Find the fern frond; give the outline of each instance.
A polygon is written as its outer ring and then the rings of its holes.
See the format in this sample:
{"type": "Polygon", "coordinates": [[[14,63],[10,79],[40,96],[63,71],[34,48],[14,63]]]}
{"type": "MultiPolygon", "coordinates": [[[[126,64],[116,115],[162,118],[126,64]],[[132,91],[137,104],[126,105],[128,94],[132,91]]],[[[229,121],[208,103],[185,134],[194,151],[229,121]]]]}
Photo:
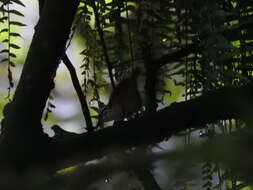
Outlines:
{"type": "Polygon", "coordinates": [[[13,40],[13,38],[20,37],[22,36],[19,33],[15,32],[11,32],[13,26],[18,27],[22,27],[26,26],[25,24],[21,22],[16,20],[12,20],[12,16],[14,15],[20,17],[24,17],[24,14],[19,11],[20,10],[15,10],[12,5],[19,5],[25,7],[25,5],[19,0],[1,0],[0,3],[0,11],[2,14],[2,18],[1,16],[0,21],[2,29],[0,30],[0,34],[3,33],[7,33],[7,37],[6,38],[2,40],[2,43],[6,45],[0,52],[0,54],[5,54],[6,57],[1,60],[1,62],[9,64],[8,65],[8,79],[9,81],[8,94],[7,98],[10,99],[10,92],[11,90],[14,86],[13,78],[12,74],[11,67],[15,67],[15,63],[14,63],[13,59],[17,57],[14,51],[12,50],[16,50],[20,49],[20,45],[19,47],[13,40]]]}

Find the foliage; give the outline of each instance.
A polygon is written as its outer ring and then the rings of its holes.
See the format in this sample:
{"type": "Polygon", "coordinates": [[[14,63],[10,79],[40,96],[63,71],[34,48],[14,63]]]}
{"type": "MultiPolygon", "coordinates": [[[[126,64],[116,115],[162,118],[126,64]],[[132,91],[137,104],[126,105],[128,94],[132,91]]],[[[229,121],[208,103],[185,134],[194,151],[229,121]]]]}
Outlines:
{"type": "Polygon", "coordinates": [[[16,17],[24,17],[24,14],[22,13],[13,6],[16,5],[25,7],[25,5],[19,0],[1,0],[0,3],[0,11],[2,15],[1,14],[0,25],[0,35],[5,36],[1,38],[1,43],[4,45],[0,52],[3,58],[1,59],[0,63],[7,63],[8,65],[8,78],[9,82],[8,93],[8,98],[10,98],[10,91],[13,86],[14,86],[11,68],[16,66],[15,65],[14,59],[16,58],[15,50],[22,48],[17,44],[13,41],[17,38],[21,38],[21,35],[17,32],[16,31],[18,27],[23,27],[27,25],[23,23],[15,20],[16,17]]]}
{"type": "MultiPolygon", "coordinates": [[[[116,80],[121,80],[122,73],[131,71],[133,67],[141,67],[147,74],[150,67],[154,69],[156,63],[156,59],[185,47],[189,44],[198,44],[199,50],[178,61],[159,68],[160,77],[156,77],[156,87],[152,89],[156,91],[156,98],[150,101],[162,102],[157,97],[163,97],[168,80],[173,81],[176,86],[185,86],[185,98],[189,99],[211,90],[226,86],[236,86],[249,83],[252,79],[252,34],[250,26],[252,23],[252,5],[250,1],[230,1],[210,0],[200,1],[196,0],[188,1],[179,0],[175,1],[166,1],[162,0],[153,2],[143,0],[141,1],[98,1],[96,4],[97,14],[95,13],[94,8],[88,1],[83,0],[79,10],[80,22],[81,22],[79,30],[86,42],[85,47],[81,54],[84,56],[83,68],[85,92],[90,92],[93,96],[92,100],[97,101],[97,105],[101,105],[100,96],[103,90],[108,84],[108,73],[106,69],[113,69],[116,80]],[[149,57],[153,60],[151,64],[146,62],[145,58],[149,57]],[[108,67],[108,58],[111,65],[108,67]]],[[[228,173],[221,174],[218,165],[207,162],[203,166],[203,171],[204,189],[209,189],[213,188],[212,177],[215,173],[220,176],[220,183],[215,188],[222,188],[222,175],[227,175],[228,173]]],[[[210,129],[216,133],[216,126],[220,126],[227,133],[229,133],[227,122],[207,126],[206,131],[210,131],[210,129]]],[[[99,113],[101,107],[96,110],[99,113]]],[[[147,91],[145,96],[149,96],[147,91]]]]}
{"type": "MultiPolygon", "coordinates": [[[[90,95],[89,108],[92,112],[94,121],[99,122],[99,116],[105,104],[101,98],[106,92],[110,86],[114,87],[114,83],[122,81],[127,73],[133,72],[136,67],[140,67],[145,76],[143,93],[145,97],[143,104],[145,111],[150,112],[163,104],[172,103],[165,100],[175,101],[181,94],[169,86],[185,87],[184,98],[188,100],[212,90],[227,86],[238,86],[252,82],[252,60],[253,40],[252,25],[253,7],[251,1],[229,0],[160,0],[156,1],[140,0],[113,0],[109,1],[103,0],[96,1],[82,0],[80,4],[73,28],[73,33],[77,31],[85,41],[84,48],[80,53],[83,57],[81,65],[83,80],[83,93],[90,95]],[[187,47],[191,44],[196,44],[198,49],[189,53],[190,55],[178,57],[177,61],[168,60],[158,66],[159,59],[187,47]],[[171,94],[173,98],[164,98],[171,94]]],[[[9,90],[13,85],[11,67],[15,66],[13,59],[15,55],[12,50],[21,48],[11,40],[21,35],[13,31],[12,27],[22,27],[26,25],[11,19],[13,15],[23,17],[23,13],[11,8],[12,3],[24,6],[20,0],[1,0],[1,34],[7,34],[2,42],[7,45],[0,52],[8,55],[0,61],[8,63],[9,90]]],[[[222,189],[224,182],[231,182],[231,189],[239,189],[245,186],[238,187],[239,178],[231,171],[221,168],[218,162],[207,160],[202,166],[203,189],[222,189]],[[213,185],[213,176],[218,176],[218,183],[213,185]]],[[[205,136],[210,142],[217,135],[230,133],[244,127],[241,121],[233,120],[229,121],[222,121],[205,126],[200,136],[205,136]]],[[[48,113],[55,107],[49,100],[48,113]]],[[[187,132],[186,138],[190,141],[190,132],[187,132]]],[[[189,181],[184,180],[185,190],[189,181]]]]}

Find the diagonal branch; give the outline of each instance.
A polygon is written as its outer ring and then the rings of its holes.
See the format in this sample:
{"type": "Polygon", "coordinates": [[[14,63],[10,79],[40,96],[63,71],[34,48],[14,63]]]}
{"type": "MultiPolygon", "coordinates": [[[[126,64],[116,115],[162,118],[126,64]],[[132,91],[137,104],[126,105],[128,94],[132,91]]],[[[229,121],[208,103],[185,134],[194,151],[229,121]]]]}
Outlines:
{"type": "MultiPolygon", "coordinates": [[[[86,128],[88,132],[92,132],[93,131],[93,127],[91,118],[90,114],[86,100],[86,98],[83,93],[77,76],[75,69],[73,65],[69,59],[66,53],[67,52],[64,52],[62,58],[63,63],[64,63],[68,70],[70,74],[72,82],[78,96],[81,107],[86,123],[86,128]]],[[[45,2],[45,0],[38,0],[39,2],[39,15],[41,16],[45,2]]],[[[36,27],[35,28],[36,30],[36,27]]]]}
{"type": "Polygon", "coordinates": [[[11,164],[12,167],[21,167],[18,169],[24,169],[31,165],[31,163],[38,162],[44,162],[44,158],[46,157],[46,152],[50,152],[52,145],[51,141],[43,132],[41,124],[41,118],[50,92],[54,85],[53,80],[62,55],[65,49],[66,43],[67,42],[73,20],[79,4],[79,0],[66,0],[63,4],[61,0],[47,0],[36,28],[30,48],[27,55],[20,79],[12,101],[6,109],[3,122],[1,138],[1,145],[0,154],[5,156],[0,158],[13,161],[16,164],[11,164]]]}
{"type": "Polygon", "coordinates": [[[64,53],[62,59],[65,65],[70,73],[71,79],[74,87],[78,96],[80,104],[81,104],[81,108],[85,119],[87,127],[86,128],[88,132],[92,132],[93,131],[93,127],[91,118],[88,106],[86,100],[86,98],[82,91],[75,69],[73,65],[66,54],[67,53],[64,53]]]}
{"type": "Polygon", "coordinates": [[[136,146],[160,142],[174,134],[190,128],[201,128],[205,124],[215,122],[220,120],[236,118],[240,118],[246,121],[250,121],[253,110],[253,87],[249,85],[244,87],[232,88],[225,88],[211,92],[197,98],[185,102],[175,103],[170,106],[142,118],[131,120],[120,124],[116,127],[109,127],[105,129],[97,131],[92,134],[85,134],[79,135],[71,140],[58,146],[54,157],[61,166],[64,167],[104,156],[109,150],[126,149],[136,146]]]}

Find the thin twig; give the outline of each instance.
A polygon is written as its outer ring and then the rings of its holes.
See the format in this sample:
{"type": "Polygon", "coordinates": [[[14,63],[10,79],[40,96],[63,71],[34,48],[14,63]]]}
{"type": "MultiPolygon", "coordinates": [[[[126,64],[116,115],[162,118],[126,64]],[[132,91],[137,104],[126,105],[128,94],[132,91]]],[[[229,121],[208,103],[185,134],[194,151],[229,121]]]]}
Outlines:
{"type": "Polygon", "coordinates": [[[67,68],[70,74],[72,82],[79,99],[79,101],[81,105],[82,111],[85,118],[86,123],[87,127],[86,128],[88,132],[89,132],[93,131],[93,127],[91,118],[90,114],[86,100],[86,98],[82,91],[77,75],[75,69],[73,65],[66,54],[67,53],[64,53],[62,59],[63,62],[67,68]]]}

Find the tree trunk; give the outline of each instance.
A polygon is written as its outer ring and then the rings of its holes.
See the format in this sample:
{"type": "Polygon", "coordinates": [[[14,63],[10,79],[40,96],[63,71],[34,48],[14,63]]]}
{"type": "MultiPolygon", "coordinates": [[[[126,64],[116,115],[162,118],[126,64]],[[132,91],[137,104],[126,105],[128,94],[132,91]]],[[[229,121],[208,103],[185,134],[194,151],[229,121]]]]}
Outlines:
{"type": "Polygon", "coordinates": [[[71,25],[75,15],[79,2],[78,0],[65,0],[64,3],[60,0],[47,0],[35,32],[23,69],[13,100],[5,107],[4,114],[4,119],[2,122],[2,131],[0,149],[2,160],[8,160],[12,159],[17,167],[25,168],[27,164],[31,164],[30,160],[42,160],[47,151],[50,151],[51,145],[50,140],[43,132],[41,122],[42,114],[51,90],[54,86],[53,80],[62,55],[70,32],[71,25]]]}

